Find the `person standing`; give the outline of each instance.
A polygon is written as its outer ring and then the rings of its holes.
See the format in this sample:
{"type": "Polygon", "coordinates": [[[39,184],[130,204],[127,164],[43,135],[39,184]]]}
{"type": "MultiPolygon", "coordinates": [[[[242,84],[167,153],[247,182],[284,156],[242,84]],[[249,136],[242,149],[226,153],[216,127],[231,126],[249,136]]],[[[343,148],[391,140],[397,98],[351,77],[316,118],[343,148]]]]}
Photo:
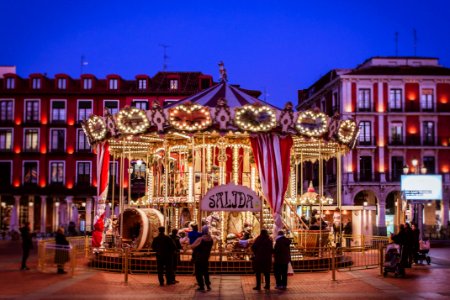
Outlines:
{"type": "Polygon", "coordinates": [[[176,279],[176,273],[178,264],[180,261],[180,251],[182,248],[180,241],[180,237],[178,235],[178,229],[172,229],[172,231],[170,237],[175,245],[175,249],[173,257],[173,281],[174,283],[178,283],[178,281],[176,279]]]}
{"type": "Polygon", "coordinates": [[[211,284],[209,274],[209,259],[211,251],[213,245],[213,241],[211,236],[209,232],[209,227],[206,225],[202,227],[202,235],[190,246],[193,250],[193,256],[195,268],[196,279],[199,286],[198,291],[205,291],[205,284],[208,291],[212,290],[211,289],[211,284]]]}
{"type": "Polygon", "coordinates": [[[56,246],[55,253],[55,262],[57,266],[57,274],[64,274],[68,273],[64,270],[64,265],[68,260],[69,262],[69,243],[64,234],[64,229],[63,227],[59,227],[55,235],[55,242],[56,246]]]}
{"type": "Polygon", "coordinates": [[[274,248],[274,272],[276,283],[276,289],[285,290],[287,287],[287,281],[288,265],[291,261],[290,248],[291,240],[285,237],[284,231],[279,231],[276,240],[274,248]]]}
{"type": "Polygon", "coordinates": [[[261,290],[261,274],[264,274],[265,280],[265,284],[264,289],[269,290],[270,288],[270,274],[272,262],[272,248],[273,244],[272,240],[269,236],[267,229],[262,229],[259,236],[256,239],[251,248],[253,252],[254,256],[253,261],[253,268],[255,272],[256,278],[256,286],[252,289],[257,290],[261,290]]]}
{"type": "Polygon", "coordinates": [[[22,247],[23,253],[22,258],[22,262],[20,270],[29,270],[29,268],[27,265],[27,258],[28,260],[30,250],[33,248],[32,237],[30,226],[30,222],[25,222],[24,226],[20,228],[21,235],[22,241],[22,247]]]}
{"type": "Polygon", "coordinates": [[[158,279],[161,287],[164,285],[164,269],[165,271],[166,281],[167,285],[174,284],[173,263],[173,258],[175,250],[175,245],[171,238],[165,234],[165,227],[158,227],[159,235],[153,239],[151,248],[156,252],[157,266],[158,279]]]}
{"type": "Polygon", "coordinates": [[[412,241],[412,258],[414,261],[420,249],[420,231],[417,227],[416,224],[412,223],[411,225],[412,241]]]}
{"type": "Polygon", "coordinates": [[[345,235],[346,244],[346,248],[350,248],[351,247],[352,235],[352,223],[348,218],[347,221],[345,225],[343,230],[345,235]]]}

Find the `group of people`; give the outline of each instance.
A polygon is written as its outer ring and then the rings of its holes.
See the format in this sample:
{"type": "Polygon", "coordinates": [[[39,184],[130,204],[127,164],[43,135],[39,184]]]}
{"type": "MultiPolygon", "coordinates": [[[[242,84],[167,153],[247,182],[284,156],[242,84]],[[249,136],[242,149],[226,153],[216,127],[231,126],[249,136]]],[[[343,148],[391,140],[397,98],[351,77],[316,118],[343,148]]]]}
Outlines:
{"type": "Polygon", "coordinates": [[[291,261],[290,248],[291,240],[285,237],[284,231],[279,231],[275,239],[275,246],[266,229],[262,229],[259,236],[256,239],[252,246],[253,256],[253,267],[256,277],[256,286],[252,289],[257,290],[261,290],[261,275],[264,275],[265,284],[263,289],[270,290],[270,273],[272,266],[272,259],[273,261],[273,268],[276,284],[274,289],[285,290],[287,286],[288,266],[291,261]]]}
{"type": "MultiPolygon", "coordinates": [[[[169,285],[178,283],[175,277],[177,266],[180,259],[180,251],[182,248],[178,234],[178,229],[173,229],[171,235],[167,236],[165,233],[165,227],[159,227],[159,235],[153,239],[151,248],[156,252],[158,278],[160,286],[169,285]],[[164,282],[164,274],[166,279],[164,282]]],[[[213,244],[213,240],[207,225],[203,226],[200,233],[197,226],[193,224],[192,229],[188,234],[190,248],[193,250],[192,259],[194,263],[195,273],[199,291],[211,290],[211,283],[209,275],[209,258],[213,244]]]]}
{"type": "Polygon", "coordinates": [[[396,235],[392,234],[391,237],[394,243],[400,245],[402,254],[400,264],[401,262],[402,266],[407,268],[411,266],[414,260],[414,256],[416,255],[420,248],[420,231],[414,223],[411,224],[407,223],[399,225],[399,231],[396,235]]]}
{"type": "MultiPolygon", "coordinates": [[[[54,248],[55,250],[55,254],[54,261],[57,266],[57,274],[65,274],[68,272],[64,271],[64,266],[69,260],[69,252],[70,248],[69,243],[64,233],[64,227],[59,227],[55,234],[55,244],[54,248]]],[[[20,229],[21,236],[22,240],[22,258],[20,270],[27,270],[31,269],[27,266],[27,262],[30,252],[33,248],[33,241],[32,239],[35,234],[31,232],[30,223],[26,222],[20,229]]]]}

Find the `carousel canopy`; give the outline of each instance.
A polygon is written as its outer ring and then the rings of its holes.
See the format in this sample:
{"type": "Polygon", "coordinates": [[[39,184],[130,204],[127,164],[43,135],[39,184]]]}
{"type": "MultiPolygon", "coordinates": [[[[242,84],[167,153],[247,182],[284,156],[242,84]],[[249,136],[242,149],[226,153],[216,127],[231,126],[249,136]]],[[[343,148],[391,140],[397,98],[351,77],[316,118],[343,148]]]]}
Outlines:
{"type": "Polygon", "coordinates": [[[225,99],[229,107],[240,107],[245,105],[252,104],[266,105],[274,109],[278,109],[278,108],[270,104],[259,99],[253,97],[248,94],[243,90],[235,86],[228,84],[224,79],[221,82],[197,94],[188,97],[176,103],[169,105],[168,108],[172,108],[182,104],[193,103],[209,107],[216,107],[222,99],[225,99]]]}

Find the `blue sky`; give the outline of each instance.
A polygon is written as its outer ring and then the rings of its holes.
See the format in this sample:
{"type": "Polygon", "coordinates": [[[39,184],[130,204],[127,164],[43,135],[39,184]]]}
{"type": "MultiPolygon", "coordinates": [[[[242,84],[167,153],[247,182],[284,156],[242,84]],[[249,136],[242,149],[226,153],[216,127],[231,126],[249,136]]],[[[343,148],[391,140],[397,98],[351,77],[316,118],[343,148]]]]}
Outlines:
{"type": "Polygon", "coordinates": [[[58,73],[66,73],[74,77],[80,77],[80,56],[84,55],[88,64],[85,68],[85,73],[92,73],[101,78],[110,73],[116,73],[127,79],[133,79],[136,74],[147,74],[152,76],[163,68],[163,50],[160,44],[168,44],[168,71],[199,71],[213,75],[214,79],[218,79],[218,62],[224,60],[230,83],[240,84],[244,88],[266,91],[266,100],[280,106],[287,101],[297,101],[297,90],[307,87],[332,68],[352,68],[372,56],[395,55],[394,33],[399,32],[399,55],[413,55],[413,28],[418,32],[417,55],[438,57],[442,65],[450,67],[450,1],[402,1],[234,1],[83,1],[49,1],[0,0],[0,10],[2,16],[0,58],[0,65],[16,65],[18,74],[24,77],[36,72],[46,73],[51,77],[58,73]]]}

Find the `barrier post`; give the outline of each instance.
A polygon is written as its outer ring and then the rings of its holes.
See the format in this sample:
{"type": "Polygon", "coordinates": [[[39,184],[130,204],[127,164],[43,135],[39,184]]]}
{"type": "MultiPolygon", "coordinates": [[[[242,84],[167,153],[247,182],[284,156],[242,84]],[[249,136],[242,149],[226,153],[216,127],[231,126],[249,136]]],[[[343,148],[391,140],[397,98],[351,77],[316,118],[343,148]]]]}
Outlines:
{"type": "Polygon", "coordinates": [[[331,252],[331,266],[332,276],[332,280],[335,281],[336,279],[336,275],[335,271],[336,267],[336,247],[332,247],[331,252]]]}
{"type": "Polygon", "coordinates": [[[128,284],[128,274],[129,264],[128,266],[129,260],[129,247],[126,247],[125,249],[125,253],[124,257],[125,261],[123,265],[124,265],[124,283],[127,284],[128,284]]]}
{"type": "Polygon", "coordinates": [[[380,271],[380,275],[383,275],[384,259],[383,252],[384,254],[384,245],[380,244],[379,247],[379,263],[380,271]]]}
{"type": "Polygon", "coordinates": [[[71,277],[75,276],[74,275],[75,270],[76,266],[76,258],[77,260],[76,253],[76,247],[74,247],[70,249],[69,252],[71,271],[71,277]]]}

